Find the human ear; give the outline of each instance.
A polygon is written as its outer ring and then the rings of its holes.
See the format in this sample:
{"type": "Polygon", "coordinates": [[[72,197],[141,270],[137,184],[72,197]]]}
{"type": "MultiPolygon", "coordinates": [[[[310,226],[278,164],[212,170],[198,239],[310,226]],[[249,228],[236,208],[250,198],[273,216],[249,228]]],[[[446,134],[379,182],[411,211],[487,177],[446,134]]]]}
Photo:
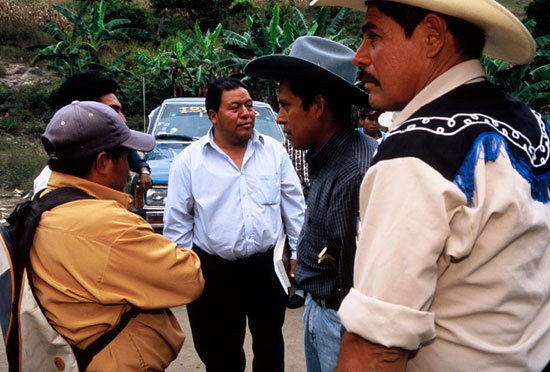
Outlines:
{"type": "Polygon", "coordinates": [[[327,102],[325,98],[321,95],[317,94],[314,99],[311,105],[314,109],[315,117],[319,120],[324,113],[327,107],[327,102]]]}
{"type": "Polygon", "coordinates": [[[447,39],[448,33],[448,29],[447,24],[443,18],[435,14],[431,13],[426,16],[422,22],[422,26],[425,33],[425,44],[427,49],[426,56],[430,58],[436,57],[441,51],[449,40],[447,39]]]}
{"type": "Polygon", "coordinates": [[[217,112],[212,109],[209,109],[208,112],[208,116],[210,120],[213,124],[216,124],[217,118],[217,112]]]}
{"type": "Polygon", "coordinates": [[[97,156],[93,166],[96,173],[100,175],[107,175],[109,170],[108,170],[112,162],[112,158],[105,152],[100,152],[97,156]]]}

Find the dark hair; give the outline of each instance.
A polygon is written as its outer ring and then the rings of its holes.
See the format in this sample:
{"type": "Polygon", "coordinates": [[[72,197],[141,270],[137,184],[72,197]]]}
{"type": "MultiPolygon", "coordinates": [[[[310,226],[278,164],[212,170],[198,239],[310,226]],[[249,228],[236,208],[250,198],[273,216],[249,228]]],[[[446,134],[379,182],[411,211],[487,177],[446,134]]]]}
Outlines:
{"type": "Polygon", "coordinates": [[[359,115],[361,119],[365,119],[373,110],[372,109],[363,107],[363,108],[360,109],[359,115]]]}
{"type": "Polygon", "coordinates": [[[213,111],[218,112],[220,105],[221,101],[221,97],[224,91],[228,91],[233,90],[239,88],[243,88],[250,92],[247,86],[237,78],[229,77],[225,77],[216,80],[208,85],[208,87],[205,99],[205,106],[207,114],[211,108],[213,111]]]}
{"type": "Polygon", "coordinates": [[[326,83],[326,80],[320,77],[312,78],[312,76],[307,76],[296,74],[290,74],[284,78],[288,81],[291,92],[302,100],[302,106],[304,110],[308,111],[315,98],[318,94],[324,97],[327,102],[328,107],[333,115],[335,120],[341,127],[348,126],[352,126],[351,113],[351,103],[348,97],[332,85],[326,83]]]}
{"type": "Polygon", "coordinates": [[[454,38],[456,43],[456,50],[468,58],[480,59],[485,43],[485,36],[482,30],[478,27],[464,20],[451,16],[405,4],[398,3],[391,1],[368,1],[366,5],[375,7],[387,16],[391,18],[403,28],[405,33],[406,38],[410,38],[416,28],[423,19],[430,13],[436,14],[444,19],[448,26],[450,31],[454,38]]]}
{"type": "Polygon", "coordinates": [[[110,76],[104,75],[96,71],[89,71],[85,72],[80,72],[71,76],[64,81],[57,92],[54,97],[54,101],[57,108],[63,107],[75,100],[84,101],[95,101],[99,102],[101,97],[110,93],[115,93],[119,90],[119,86],[116,80],[110,76]]]}
{"type": "MultiPolygon", "coordinates": [[[[50,158],[48,161],[48,165],[52,171],[58,172],[78,177],[85,178],[90,172],[91,168],[99,153],[98,153],[84,157],[75,159],[58,159],[50,158]]],[[[118,159],[127,148],[118,145],[103,151],[105,151],[108,156],[114,159],[118,159]]]]}

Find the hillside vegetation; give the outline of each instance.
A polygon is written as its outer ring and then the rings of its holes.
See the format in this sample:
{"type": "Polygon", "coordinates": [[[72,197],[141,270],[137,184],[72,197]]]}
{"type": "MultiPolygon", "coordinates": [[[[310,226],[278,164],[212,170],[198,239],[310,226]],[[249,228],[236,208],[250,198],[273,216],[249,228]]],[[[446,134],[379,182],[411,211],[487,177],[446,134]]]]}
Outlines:
{"type": "MultiPolygon", "coordinates": [[[[46,160],[39,142],[39,137],[54,111],[51,97],[62,80],[76,71],[96,69],[116,77],[122,88],[122,102],[131,128],[143,129],[144,116],[166,98],[178,96],[203,96],[208,82],[218,77],[232,75],[245,79],[242,69],[247,61],[262,54],[287,53],[294,39],[305,34],[327,37],[355,48],[359,46],[358,31],[363,13],[339,8],[307,7],[307,0],[163,0],[46,0],[0,0],[0,169],[0,189],[11,190],[16,189],[31,190],[33,178],[43,166],[46,160]],[[24,70],[33,65],[45,74],[33,82],[14,79],[20,64],[24,70]]],[[[497,60],[485,59],[484,64],[492,80],[545,114],[549,114],[549,30],[550,20],[543,18],[550,13],[549,0],[504,0],[500,2],[521,18],[530,20],[528,25],[539,38],[539,56],[528,66],[513,66],[497,60]],[[525,11],[527,5],[533,9],[525,11]]],[[[257,98],[276,105],[274,85],[252,79],[247,79],[257,98]]]]}

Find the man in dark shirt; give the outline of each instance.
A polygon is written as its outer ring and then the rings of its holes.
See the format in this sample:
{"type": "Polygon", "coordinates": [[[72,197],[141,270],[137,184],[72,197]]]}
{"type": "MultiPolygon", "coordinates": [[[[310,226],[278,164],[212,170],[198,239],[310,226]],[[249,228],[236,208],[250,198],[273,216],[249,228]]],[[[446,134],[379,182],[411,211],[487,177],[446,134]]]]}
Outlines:
{"type": "Polygon", "coordinates": [[[297,262],[291,262],[291,276],[295,276],[298,285],[307,292],[306,309],[304,314],[306,363],[308,372],[334,371],[338,359],[341,336],[341,325],[336,313],[340,303],[352,286],[359,204],[359,186],[370,163],[377,144],[375,140],[354,130],[350,117],[352,104],[365,105],[369,97],[354,86],[357,71],[352,63],[353,51],[341,44],[320,37],[306,36],[296,40],[289,55],[274,55],[257,58],[245,67],[245,73],[252,76],[279,82],[279,99],[280,107],[277,122],[284,125],[284,133],[296,149],[309,149],[306,158],[311,176],[304,227],[300,235],[297,250],[297,262]]]}

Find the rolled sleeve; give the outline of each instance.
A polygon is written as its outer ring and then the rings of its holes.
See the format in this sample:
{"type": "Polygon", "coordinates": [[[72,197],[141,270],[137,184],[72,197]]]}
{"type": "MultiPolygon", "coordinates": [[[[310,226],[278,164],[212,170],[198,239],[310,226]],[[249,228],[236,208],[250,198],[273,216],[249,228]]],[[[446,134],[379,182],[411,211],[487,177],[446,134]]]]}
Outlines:
{"type": "Polygon", "coordinates": [[[414,351],[435,337],[435,316],[430,313],[436,290],[438,278],[445,270],[450,259],[445,249],[450,233],[449,220],[466,200],[463,194],[455,185],[444,178],[427,164],[416,158],[400,158],[379,163],[370,168],[361,186],[360,206],[361,214],[361,227],[354,268],[354,287],[343,303],[339,314],[343,324],[349,332],[357,334],[371,342],[389,347],[398,347],[414,351]]]}
{"type": "Polygon", "coordinates": [[[404,306],[388,303],[362,294],[353,288],[341,304],[338,314],[342,320],[342,324],[347,331],[358,335],[373,343],[379,344],[388,347],[397,347],[409,350],[415,350],[435,338],[434,314],[430,312],[419,311],[404,306]]]}

